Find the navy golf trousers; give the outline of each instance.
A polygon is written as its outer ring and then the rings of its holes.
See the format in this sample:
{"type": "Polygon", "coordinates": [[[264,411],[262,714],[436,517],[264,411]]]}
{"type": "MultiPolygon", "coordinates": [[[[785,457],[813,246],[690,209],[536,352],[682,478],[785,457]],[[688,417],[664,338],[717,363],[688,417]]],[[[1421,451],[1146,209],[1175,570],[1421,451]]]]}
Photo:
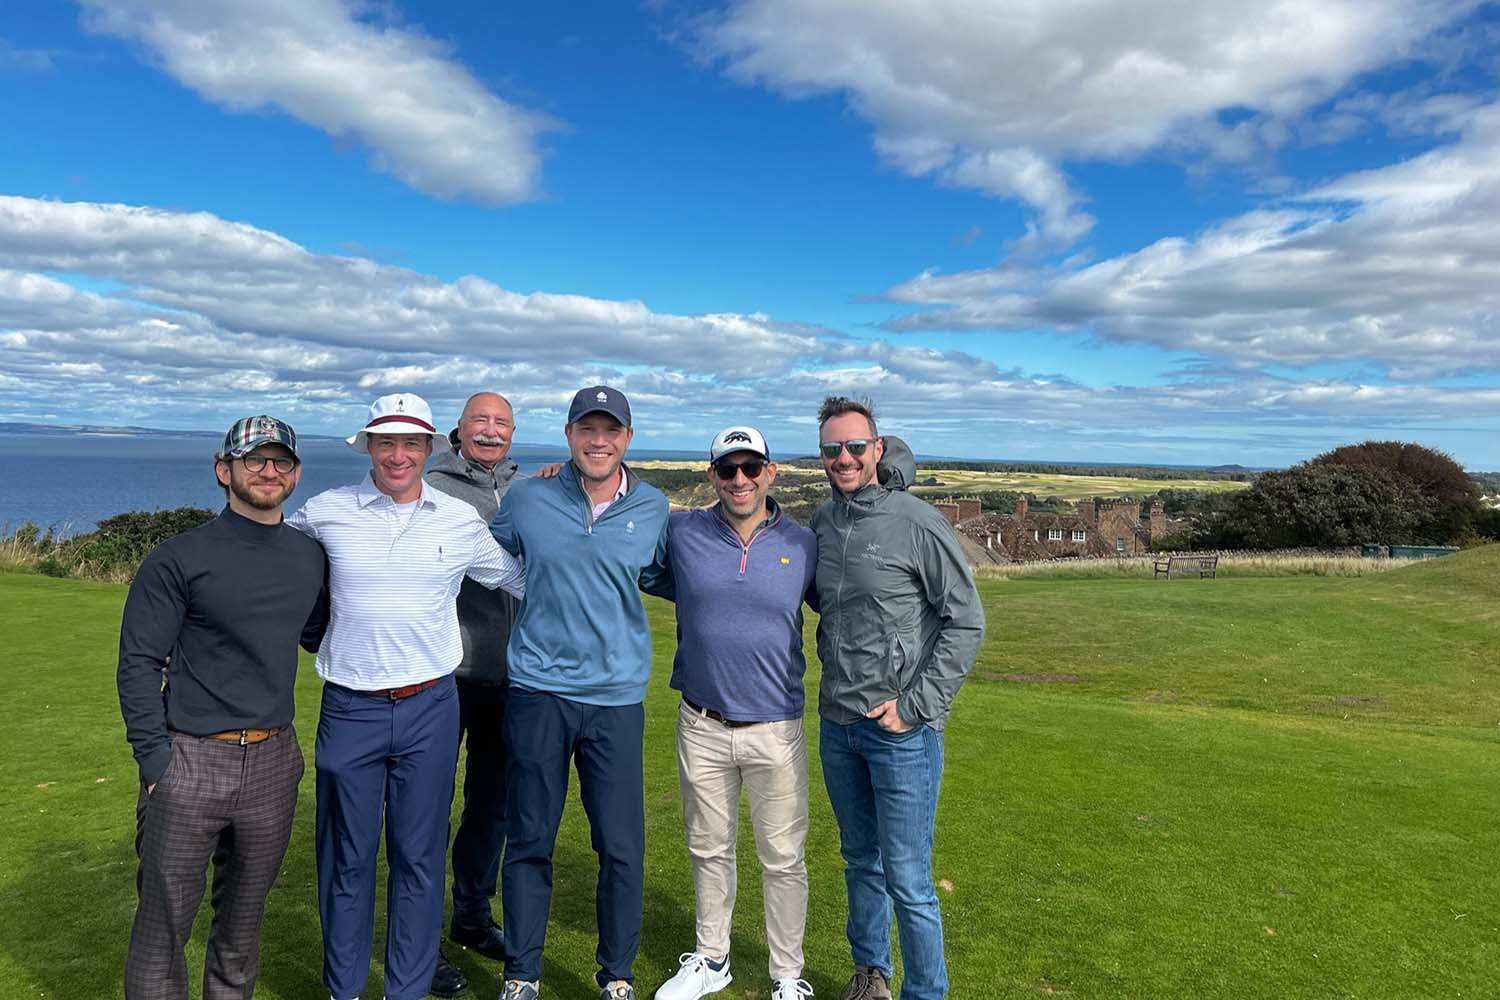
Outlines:
{"type": "Polygon", "coordinates": [[[501,872],[507,979],[534,980],[540,978],[544,938],[552,894],[552,856],[567,794],[570,763],[578,770],[581,800],[591,826],[592,845],[599,859],[596,897],[598,984],[602,986],[613,980],[632,981],[632,966],[640,941],[643,900],[644,834],[643,781],[643,706],[596,706],[521,687],[512,687],[507,701],[504,731],[508,757],[507,843],[501,872]]]}

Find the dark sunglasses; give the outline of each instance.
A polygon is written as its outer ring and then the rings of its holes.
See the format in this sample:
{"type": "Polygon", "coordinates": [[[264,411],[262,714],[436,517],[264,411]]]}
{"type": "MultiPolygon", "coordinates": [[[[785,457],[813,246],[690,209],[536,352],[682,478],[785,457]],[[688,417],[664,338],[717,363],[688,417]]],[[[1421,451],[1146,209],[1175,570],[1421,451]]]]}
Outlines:
{"type": "Polygon", "coordinates": [[[861,457],[872,443],[870,439],[852,439],[843,441],[825,441],[820,444],[820,452],[823,458],[830,460],[836,459],[842,450],[847,450],[851,456],[857,458],[861,457]]]}
{"type": "Polygon", "coordinates": [[[281,456],[270,458],[265,456],[253,454],[247,454],[239,458],[248,472],[259,472],[263,470],[268,462],[273,465],[276,472],[286,474],[292,472],[299,462],[295,457],[281,456]]]}
{"type": "Polygon", "coordinates": [[[739,463],[721,462],[714,465],[713,469],[720,480],[729,481],[734,479],[737,472],[743,472],[747,480],[755,480],[761,475],[766,463],[759,460],[752,460],[739,463]]]}

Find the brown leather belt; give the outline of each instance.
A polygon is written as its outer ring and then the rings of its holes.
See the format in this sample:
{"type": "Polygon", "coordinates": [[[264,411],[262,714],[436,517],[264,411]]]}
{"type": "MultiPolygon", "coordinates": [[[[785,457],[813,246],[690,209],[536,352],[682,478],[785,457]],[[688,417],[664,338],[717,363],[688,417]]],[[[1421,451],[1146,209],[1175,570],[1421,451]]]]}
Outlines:
{"type": "Polygon", "coordinates": [[[438,684],[443,678],[436,678],[396,688],[370,690],[360,692],[370,696],[387,698],[392,701],[400,700],[420,693],[430,689],[438,684]]]}
{"type": "Polygon", "coordinates": [[[208,734],[207,738],[228,742],[234,742],[241,746],[261,743],[280,733],[286,727],[277,727],[268,729],[248,729],[208,734]]]}
{"type": "Polygon", "coordinates": [[[703,707],[684,696],[683,703],[693,712],[730,728],[739,728],[763,724],[758,720],[745,721],[729,719],[716,710],[703,707]]]}

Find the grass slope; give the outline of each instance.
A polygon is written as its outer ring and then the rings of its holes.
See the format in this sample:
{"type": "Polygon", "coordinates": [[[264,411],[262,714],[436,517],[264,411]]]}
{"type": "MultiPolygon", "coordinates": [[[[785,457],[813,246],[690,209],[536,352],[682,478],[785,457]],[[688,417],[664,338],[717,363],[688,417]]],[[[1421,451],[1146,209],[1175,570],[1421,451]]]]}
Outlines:
{"type": "MultiPolygon", "coordinates": [[[[1229,578],[1211,581],[1013,579],[983,583],[991,635],[950,722],[934,869],[942,887],[953,998],[1490,997],[1500,976],[1500,768],[1496,768],[1500,701],[1500,549],[1491,547],[1369,578],[1229,578]]],[[[12,806],[0,819],[0,997],[117,997],[133,904],[133,770],[112,690],[121,587],[1,574],[12,718],[0,729],[1,793],[12,806]]],[[[648,997],[692,941],[692,889],[679,820],[672,738],[671,608],[649,602],[658,653],[647,708],[648,891],[638,984],[648,997]]],[[[267,914],[258,998],[321,1000],[309,771],[291,850],[267,914]]],[[[592,998],[593,860],[576,794],[561,838],[543,992],[550,998],[592,998]]],[[[834,827],[814,755],[807,974],[820,996],[832,997],[847,972],[842,879],[834,827]]],[[[767,995],[759,887],[748,828],[743,831],[732,998],[767,995]]],[[[318,689],[309,663],[299,687],[300,735],[310,758],[318,689]]],[[[498,967],[466,952],[456,954],[483,999],[499,992],[498,967]]],[[[200,970],[206,906],[189,959],[200,970]]],[[[379,947],[368,995],[379,996],[379,947]]]]}

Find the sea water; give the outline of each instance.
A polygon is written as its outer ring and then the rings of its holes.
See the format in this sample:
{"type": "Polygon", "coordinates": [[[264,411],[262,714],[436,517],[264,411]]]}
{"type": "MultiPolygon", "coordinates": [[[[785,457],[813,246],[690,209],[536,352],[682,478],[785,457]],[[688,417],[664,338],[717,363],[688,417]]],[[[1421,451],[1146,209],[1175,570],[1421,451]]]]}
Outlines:
{"type": "MultiPolygon", "coordinates": [[[[212,455],[222,442],[222,436],[138,436],[126,434],[0,434],[0,533],[9,534],[27,521],[66,535],[92,531],[98,521],[118,513],[195,506],[217,511],[225,504],[224,493],[215,480],[212,455]]],[[[305,499],[331,487],[358,481],[369,469],[369,457],[353,452],[342,440],[327,438],[303,439],[300,445],[303,468],[299,485],[286,505],[292,511],[305,499]]],[[[512,455],[525,472],[567,457],[562,446],[517,445],[512,455]]]]}

